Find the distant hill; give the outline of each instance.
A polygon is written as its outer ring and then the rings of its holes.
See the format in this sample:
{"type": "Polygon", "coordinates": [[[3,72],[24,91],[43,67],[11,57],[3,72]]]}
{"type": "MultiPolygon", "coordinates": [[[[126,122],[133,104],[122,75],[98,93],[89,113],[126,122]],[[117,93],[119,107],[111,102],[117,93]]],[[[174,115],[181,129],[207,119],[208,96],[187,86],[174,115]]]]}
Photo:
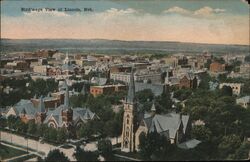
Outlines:
{"type": "Polygon", "coordinates": [[[243,45],[225,45],[205,44],[191,43],[173,42],[151,41],[125,41],[115,40],[95,39],[91,39],[87,40],[79,39],[27,39],[23,40],[15,39],[1,39],[1,53],[5,54],[15,52],[32,52],[41,49],[56,49],[61,52],[80,53],[95,53],[118,54],[127,54],[134,53],[138,54],[149,53],[157,53],[161,54],[176,53],[201,53],[204,51],[208,51],[214,54],[233,53],[237,54],[242,53],[249,53],[249,46],[243,45]]]}

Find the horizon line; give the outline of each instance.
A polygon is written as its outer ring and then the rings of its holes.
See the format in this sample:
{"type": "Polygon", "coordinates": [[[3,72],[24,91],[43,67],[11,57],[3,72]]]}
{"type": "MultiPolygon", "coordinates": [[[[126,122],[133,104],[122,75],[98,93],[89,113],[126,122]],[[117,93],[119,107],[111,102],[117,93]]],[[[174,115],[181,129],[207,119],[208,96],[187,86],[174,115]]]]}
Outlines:
{"type": "Polygon", "coordinates": [[[191,42],[179,41],[163,40],[165,41],[158,40],[160,41],[154,40],[128,40],[114,39],[98,38],[91,38],[87,39],[81,38],[0,38],[2,40],[6,39],[13,40],[100,40],[115,41],[132,42],[165,42],[178,43],[182,43],[199,44],[216,45],[232,45],[245,46],[249,46],[249,44],[230,44],[216,43],[212,43],[196,42],[191,42]]]}

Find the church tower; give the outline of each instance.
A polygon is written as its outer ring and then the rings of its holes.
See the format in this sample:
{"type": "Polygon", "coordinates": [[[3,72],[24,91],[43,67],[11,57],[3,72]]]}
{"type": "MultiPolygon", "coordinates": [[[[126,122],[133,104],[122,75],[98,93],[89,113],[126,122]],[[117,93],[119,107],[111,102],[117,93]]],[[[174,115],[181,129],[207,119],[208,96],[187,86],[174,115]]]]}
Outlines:
{"type": "Polygon", "coordinates": [[[39,106],[38,104],[38,110],[36,116],[36,123],[38,124],[42,124],[46,117],[46,111],[45,106],[42,95],[40,98],[39,106]]]}
{"type": "Polygon", "coordinates": [[[136,116],[136,112],[135,93],[135,87],[134,78],[133,67],[131,73],[129,87],[128,94],[126,100],[124,104],[124,112],[123,121],[122,138],[121,147],[121,151],[128,152],[133,152],[135,149],[135,142],[136,116]]]}
{"type": "Polygon", "coordinates": [[[69,102],[69,91],[68,86],[66,82],[66,79],[65,81],[65,85],[66,87],[64,99],[64,103],[63,108],[61,113],[62,117],[62,121],[65,125],[63,126],[68,127],[70,125],[73,119],[73,111],[70,107],[69,102]]]}

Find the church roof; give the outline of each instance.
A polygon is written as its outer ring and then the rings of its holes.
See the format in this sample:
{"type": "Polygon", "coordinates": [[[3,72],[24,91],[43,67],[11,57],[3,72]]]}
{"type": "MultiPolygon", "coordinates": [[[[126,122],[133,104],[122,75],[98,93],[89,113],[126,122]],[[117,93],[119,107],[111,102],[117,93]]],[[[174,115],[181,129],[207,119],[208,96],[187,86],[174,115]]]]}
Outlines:
{"type": "MultiPolygon", "coordinates": [[[[76,107],[78,108],[72,108],[73,114],[73,122],[77,120],[79,118],[83,121],[88,120],[92,120],[97,115],[91,111],[87,108],[76,107]]],[[[64,105],[60,105],[60,106],[53,110],[51,110],[47,112],[47,116],[45,120],[44,119],[44,123],[48,123],[51,118],[53,118],[55,119],[57,124],[58,124],[58,127],[61,127],[63,123],[62,120],[61,110],[62,111],[67,109],[69,108],[64,105]]]]}
{"type": "Polygon", "coordinates": [[[181,119],[183,120],[180,122],[180,114],[175,113],[171,113],[163,115],[156,114],[153,116],[150,115],[152,114],[146,113],[144,115],[144,119],[143,119],[146,124],[147,128],[148,128],[149,132],[155,132],[160,133],[160,134],[165,132],[168,131],[170,139],[171,138],[175,138],[176,133],[180,126],[181,122],[182,122],[183,126],[183,131],[185,134],[187,127],[187,125],[189,120],[189,116],[187,115],[182,115],[181,119]]]}
{"type": "Polygon", "coordinates": [[[31,117],[35,117],[35,115],[37,111],[37,110],[34,106],[32,102],[29,100],[25,100],[23,99],[21,100],[16,104],[13,106],[13,108],[16,113],[16,115],[20,115],[20,114],[25,112],[25,114],[31,117]]]}

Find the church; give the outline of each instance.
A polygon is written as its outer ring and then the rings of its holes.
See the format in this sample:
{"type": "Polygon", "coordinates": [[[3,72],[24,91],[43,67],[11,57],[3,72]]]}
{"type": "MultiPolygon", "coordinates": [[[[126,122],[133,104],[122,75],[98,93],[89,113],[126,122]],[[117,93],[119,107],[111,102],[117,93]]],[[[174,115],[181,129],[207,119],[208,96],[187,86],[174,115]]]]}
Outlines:
{"type": "Polygon", "coordinates": [[[138,112],[137,107],[138,109],[138,104],[135,99],[135,90],[134,75],[133,69],[130,76],[130,80],[128,94],[124,103],[124,110],[123,123],[121,147],[121,151],[126,152],[130,152],[139,151],[139,143],[140,145],[139,138],[142,133],[149,134],[147,133],[156,132],[166,137],[172,143],[179,144],[177,143],[183,142],[188,134],[191,127],[190,123],[190,119],[188,115],[176,114],[178,113],[158,114],[156,113],[156,109],[154,103],[153,104],[150,112],[146,112],[142,114],[138,112]]]}
{"type": "Polygon", "coordinates": [[[10,107],[5,114],[5,118],[11,115],[18,116],[19,116],[22,121],[26,123],[33,120],[37,124],[45,124],[49,126],[49,127],[58,128],[66,128],[75,127],[75,128],[79,127],[90,120],[94,120],[99,118],[98,116],[87,108],[78,107],[74,108],[71,107],[69,103],[69,89],[67,84],[65,80],[66,91],[65,89],[64,102],[64,104],[62,104],[56,108],[54,109],[46,109],[44,104],[43,97],[40,97],[40,101],[39,102],[38,107],[35,107],[33,103],[29,100],[22,100],[14,106],[10,107]]]}

